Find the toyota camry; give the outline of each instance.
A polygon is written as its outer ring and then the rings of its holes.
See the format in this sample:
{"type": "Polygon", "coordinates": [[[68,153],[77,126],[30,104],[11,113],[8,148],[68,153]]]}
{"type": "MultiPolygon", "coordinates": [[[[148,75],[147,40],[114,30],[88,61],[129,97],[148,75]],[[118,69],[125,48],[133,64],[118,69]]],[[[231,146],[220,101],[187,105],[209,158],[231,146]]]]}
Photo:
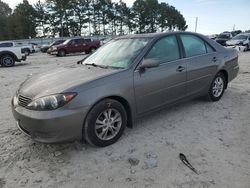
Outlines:
{"type": "Polygon", "coordinates": [[[204,96],[210,101],[216,101],[220,100],[229,83],[237,76],[239,70],[237,50],[227,49],[210,39],[202,35],[189,32],[170,32],[166,33],[144,34],[121,36],[110,41],[92,54],[74,65],[63,67],[33,76],[28,79],[20,85],[12,100],[12,110],[19,129],[36,141],[47,143],[63,142],[83,139],[93,145],[103,147],[115,143],[122,135],[125,127],[132,127],[136,119],[159,108],[197,97],[204,96]]]}

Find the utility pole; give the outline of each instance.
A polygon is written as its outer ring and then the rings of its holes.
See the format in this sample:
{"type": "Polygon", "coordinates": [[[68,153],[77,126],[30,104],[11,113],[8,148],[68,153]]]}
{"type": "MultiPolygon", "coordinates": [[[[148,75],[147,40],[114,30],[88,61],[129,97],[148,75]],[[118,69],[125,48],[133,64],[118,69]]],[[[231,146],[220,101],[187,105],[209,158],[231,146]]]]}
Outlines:
{"type": "Polygon", "coordinates": [[[235,23],[233,26],[233,31],[235,31],[235,23]]]}
{"type": "Polygon", "coordinates": [[[197,32],[197,27],[198,21],[198,17],[196,17],[195,28],[195,32],[197,32]]]}

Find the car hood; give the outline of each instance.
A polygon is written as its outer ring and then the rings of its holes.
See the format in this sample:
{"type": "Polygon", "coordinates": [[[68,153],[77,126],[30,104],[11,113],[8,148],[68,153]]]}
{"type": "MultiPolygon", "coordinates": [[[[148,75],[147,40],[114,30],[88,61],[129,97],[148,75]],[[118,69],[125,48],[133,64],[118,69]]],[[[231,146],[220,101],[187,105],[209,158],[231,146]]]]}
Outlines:
{"type": "Polygon", "coordinates": [[[45,73],[33,76],[29,78],[23,83],[20,86],[18,90],[18,94],[20,94],[30,98],[37,98],[43,96],[59,93],[66,92],[74,92],[73,88],[77,87],[77,86],[85,84],[95,80],[109,75],[119,71],[115,69],[107,69],[96,67],[92,67],[84,65],[71,65],[73,66],[68,66],[61,68],[45,73]]]}
{"type": "Polygon", "coordinates": [[[245,39],[241,39],[239,40],[231,40],[227,41],[227,44],[230,45],[236,45],[240,43],[245,41],[245,39]]]}

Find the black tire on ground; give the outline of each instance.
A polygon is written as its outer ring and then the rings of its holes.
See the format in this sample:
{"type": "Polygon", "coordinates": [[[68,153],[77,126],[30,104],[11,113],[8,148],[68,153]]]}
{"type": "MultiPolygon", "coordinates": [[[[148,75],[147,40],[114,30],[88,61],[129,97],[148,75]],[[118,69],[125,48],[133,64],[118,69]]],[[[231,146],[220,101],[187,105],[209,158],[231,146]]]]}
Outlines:
{"type": "Polygon", "coordinates": [[[85,120],[83,128],[83,139],[87,141],[89,144],[100,147],[104,147],[112,144],[116,142],[122,135],[125,128],[127,124],[127,115],[123,105],[119,102],[115,100],[110,99],[106,99],[97,103],[91,110],[88,114],[85,120]]]}
{"type": "Polygon", "coordinates": [[[212,83],[208,92],[207,98],[209,101],[213,101],[214,102],[220,100],[223,95],[227,84],[226,81],[225,75],[221,72],[219,72],[215,77],[212,82],[212,83]]]}
{"type": "Polygon", "coordinates": [[[94,49],[90,48],[90,49],[84,52],[87,54],[93,53],[92,52],[92,50],[94,49]]]}
{"type": "Polygon", "coordinates": [[[15,60],[12,56],[8,55],[5,55],[1,56],[0,60],[0,64],[4,67],[11,67],[15,65],[15,60]]]}
{"type": "Polygon", "coordinates": [[[249,48],[249,44],[247,44],[245,50],[246,51],[250,50],[249,48]]]}
{"type": "Polygon", "coordinates": [[[30,50],[28,49],[27,48],[24,52],[26,56],[29,56],[30,54],[30,50]]]}
{"type": "Polygon", "coordinates": [[[62,49],[58,51],[58,55],[59,57],[63,57],[66,56],[66,51],[62,49]]]}

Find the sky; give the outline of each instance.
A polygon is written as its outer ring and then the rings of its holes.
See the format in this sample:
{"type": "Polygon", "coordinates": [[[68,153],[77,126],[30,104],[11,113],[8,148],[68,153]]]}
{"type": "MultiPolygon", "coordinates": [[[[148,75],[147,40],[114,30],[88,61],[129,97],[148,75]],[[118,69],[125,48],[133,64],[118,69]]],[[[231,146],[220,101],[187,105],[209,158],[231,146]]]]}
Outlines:
{"type": "MultiPolygon", "coordinates": [[[[224,31],[232,31],[233,29],[245,31],[250,29],[250,0],[157,0],[160,2],[165,2],[173,6],[182,13],[187,22],[188,27],[188,31],[195,31],[195,26],[196,16],[198,19],[197,32],[207,35],[220,33],[224,31]]],[[[1,0],[9,4],[10,7],[13,8],[19,3],[23,0],[1,0]]],[[[129,6],[133,5],[134,0],[123,0],[129,6]]],[[[30,4],[34,4],[38,0],[29,0],[30,4]]],[[[118,0],[112,0],[115,1],[120,1],[118,0]]]]}

